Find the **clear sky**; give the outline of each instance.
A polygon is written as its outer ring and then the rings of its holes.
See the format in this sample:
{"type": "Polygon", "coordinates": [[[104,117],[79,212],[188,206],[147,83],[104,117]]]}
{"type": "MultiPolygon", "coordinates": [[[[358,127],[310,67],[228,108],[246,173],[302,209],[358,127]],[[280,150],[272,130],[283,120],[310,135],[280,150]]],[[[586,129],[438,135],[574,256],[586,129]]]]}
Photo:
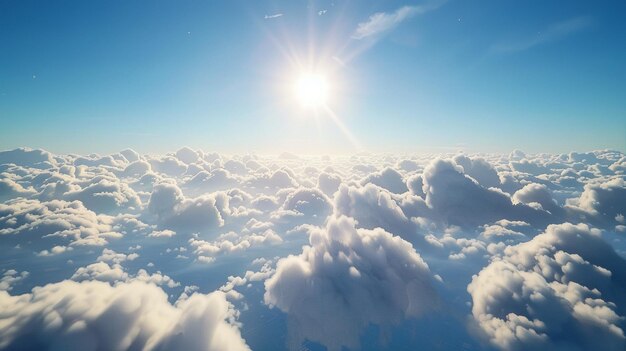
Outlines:
{"type": "Polygon", "coordinates": [[[348,153],[356,150],[414,152],[456,150],[506,152],[516,148],[529,152],[562,152],[608,148],[626,150],[626,3],[622,1],[427,1],[208,1],[55,1],[1,0],[0,5],[0,150],[22,146],[45,148],[56,152],[107,153],[130,147],[142,152],[162,152],[187,146],[229,153],[256,152],[348,153]],[[312,73],[325,78],[329,92],[323,108],[305,108],[295,99],[294,86],[304,73],[312,73]]]}

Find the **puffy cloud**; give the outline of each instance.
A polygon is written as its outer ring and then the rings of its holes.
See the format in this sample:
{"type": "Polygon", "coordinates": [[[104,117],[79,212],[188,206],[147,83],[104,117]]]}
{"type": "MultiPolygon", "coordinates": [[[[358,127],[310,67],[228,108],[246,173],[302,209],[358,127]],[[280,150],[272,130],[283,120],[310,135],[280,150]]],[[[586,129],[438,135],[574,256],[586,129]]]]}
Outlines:
{"type": "Polygon", "coordinates": [[[216,193],[195,198],[186,198],[178,186],[170,183],[162,183],[155,186],[150,198],[148,205],[149,211],[157,216],[162,226],[179,232],[183,231],[190,232],[200,231],[219,227],[224,224],[224,215],[229,211],[228,206],[228,197],[223,193],[216,193]]]}
{"type": "Polygon", "coordinates": [[[148,162],[150,163],[153,170],[170,176],[179,176],[183,174],[187,169],[186,164],[182,162],[178,159],[174,157],[170,156],[165,156],[165,157],[149,159],[148,162]]]}
{"type": "Polygon", "coordinates": [[[127,161],[132,163],[133,162],[138,161],[141,157],[135,150],[128,148],[121,151],[120,152],[120,153],[127,161]]]}
{"type": "Polygon", "coordinates": [[[338,350],[343,346],[351,348],[358,347],[360,334],[363,328],[370,324],[385,326],[396,324],[408,317],[416,317],[433,308],[438,299],[431,284],[432,276],[427,265],[409,243],[381,229],[372,230],[356,229],[354,220],[346,217],[330,218],[326,227],[313,229],[310,234],[310,246],[305,246],[301,254],[281,259],[277,264],[276,273],[265,282],[266,291],[264,297],[265,303],[276,307],[288,314],[292,347],[296,347],[305,339],[319,342],[333,350],[338,350]]]}
{"type": "Polygon", "coordinates": [[[455,163],[463,167],[464,173],[476,180],[479,184],[486,188],[495,187],[501,187],[500,179],[497,172],[491,164],[482,158],[471,158],[464,155],[457,155],[454,159],[455,163]]]}
{"type": "Polygon", "coordinates": [[[141,269],[134,275],[127,273],[119,263],[115,263],[110,265],[99,258],[100,261],[86,266],[78,268],[71,278],[72,280],[80,282],[83,281],[90,281],[94,280],[118,284],[136,281],[172,288],[180,286],[180,284],[168,276],[158,271],[150,275],[146,270],[141,269]]]}
{"type": "Polygon", "coordinates": [[[250,179],[247,183],[247,186],[260,190],[265,189],[269,189],[271,190],[288,188],[297,186],[297,182],[293,178],[286,170],[281,169],[277,170],[270,175],[266,174],[262,174],[255,178],[250,179]]]}
{"type": "Polygon", "coordinates": [[[316,189],[310,189],[300,188],[288,195],[283,205],[283,209],[289,211],[293,211],[305,214],[306,215],[313,215],[326,216],[331,207],[330,200],[323,193],[316,189]]]}
{"type": "Polygon", "coordinates": [[[337,175],[323,172],[319,174],[317,186],[322,191],[328,196],[332,196],[338,189],[341,183],[341,178],[337,175]]]}
{"type": "Polygon", "coordinates": [[[548,187],[542,184],[531,183],[526,185],[521,189],[515,192],[512,197],[513,202],[526,204],[532,206],[536,204],[540,205],[540,208],[553,214],[554,216],[562,218],[564,216],[564,212],[563,208],[559,206],[548,187]]]}
{"type": "MultiPolygon", "coordinates": [[[[405,213],[400,205],[390,192],[371,184],[368,184],[362,187],[350,187],[342,185],[339,190],[335,195],[334,202],[335,212],[339,215],[344,215],[353,218],[357,221],[359,227],[368,229],[381,228],[396,235],[399,235],[412,242],[416,237],[417,231],[417,227],[405,213]]],[[[427,210],[427,207],[423,201],[418,198],[417,202],[411,205],[418,207],[422,207],[418,211],[422,212],[427,210]]]]}
{"type": "Polygon", "coordinates": [[[121,174],[128,177],[136,177],[138,178],[146,174],[152,170],[150,163],[142,160],[137,160],[132,162],[126,166],[121,174]]]}
{"type": "Polygon", "coordinates": [[[177,234],[174,231],[165,229],[166,230],[156,230],[151,232],[148,236],[150,237],[161,238],[161,237],[165,238],[169,238],[174,236],[177,234]]]}
{"type": "Polygon", "coordinates": [[[49,168],[56,163],[52,155],[47,151],[38,149],[22,148],[5,151],[0,152],[0,164],[13,164],[21,166],[44,169],[49,168]]]}
{"type": "Polygon", "coordinates": [[[518,172],[527,173],[534,175],[539,175],[544,174],[550,172],[548,168],[538,162],[526,159],[523,159],[518,162],[512,161],[510,164],[511,169],[518,172]]]}
{"type": "Polygon", "coordinates": [[[191,164],[195,163],[200,160],[201,157],[198,152],[195,151],[188,147],[184,147],[180,149],[175,153],[177,159],[186,164],[191,164]]]}
{"type": "Polygon", "coordinates": [[[0,179],[0,201],[5,201],[13,198],[20,197],[28,197],[33,195],[37,192],[31,187],[25,188],[20,184],[9,178],[0,179]]]}
{"type": "Polygon", "coordinates": [[[75,166],[79,166],[96,167],[102,166],[113,167],[121,167],[123,164],[121,160],[117,160],[112,156],[108,155],[106,156],[101,156],[96,154],[92,154],[85,157],[81,156],[77,157],[73,162],[75,166]]]}
{"type": "Polygon", "coordinates": [[[204,171],[199,172],[185,183],[183,187],[188,193],[198,195],[203,193],[216,191],[219,190],[226,190],[234,187],[239,184],[239,179],[236,177],[230,174],[230,172],[224,169],[215,169],[210,172],[204,171]]]}
{"type": "Polygon", "coordinates": [[[621,215],[626,215],[626,183],[623,178],[614,178],[604,182],[596,183],[592,183],[585,185],[584,191],[581,195],[578,204],[581,209],[586,212],[601,225],[605,223],[617,224],[615,219],[621,215]]]}
{"type": "Polygon", "coordinates": [[[546,231],[528,242],[506,248],[502,257],[497,258],[472,279],[468,289],[473,301],[472,314],[481,329],[493,345],[504,350],[553,350],[557,349],[582,350],[596,349],[601,345],[603,350],[623,350],[626,345],[623,329],[626,310],[626,263],[601,237],[598,230],[590,229],[587,225],[562,224],[549,226],[546,231]]]}
{"type": "Polygon", "coordinates": [[[408,189],[404,181],[401,174],[394,170],[390,168],[385,168],[384,170],[371,174],[362,180],[361,184],[364,185],[368,183],[371,183],[388,190],[393,193],[401,194],[409,190],[408,189]]]}
{"type": "Polygon", "coordinates": [[[221,287],[220,290],[230,294],[234,297],[240,297],[239,294],[234,291],[235,288],[252,282],[264,281],[273,275],[275,271],[272,267],[272,260],[268,261],[265,261],[259,271],[255,271],[247,270],[243,276],[228,276],[228,282],[221,287]]]}
{"type": "Polygon", "coordinates": [[[416,171],[420,168],[420,164],[417,162],[413,160],[403,160],[399,162],[398,161],[397,168],[398,168],[406,172],[411,172],[416,171]]]}
{"type": "Polygon", "coordinates": [[[243,162],[236,160],[230,159],[225,162],[223,166],[226,170],[232,173],[240,175],[245,175],[248,171],[247,167],[246,166],[243,162]]]}
{"type": "Polygon", "coordinates": [[[617,174],[625,174],[626,172],[626,156],[622,156],[621,158],[610,165],[609,168],[611,170],[617,174]]]}
{"type": "Polygon", "coordinates": [[[0,278],[0,291],[8,291],[12,290],[13,286],[17,283],[23,280],[29,276],[29,272],[23,271],[20,273],[13,269],[9,269],[4,272],[0,278]]]}
{"type": "Polygon", "coordinates": [[[37,255],[41,257],[44,257],[58,255],[68,251],[72,251],[74,249],[71,247],[58,245],[53,247],[49,250],[44,250],[40,251],[37,255]]]}
{"type": "Polygon", "coordinates": [[[95,263],[90,264],[85,267],[79,267],[72,276],[71,279],[75,281],[87,281],[94,280],[112,283],[123,281],[127,281],[129,277],[128,273],[124,271],[123,267],[117,263],[111,266],[108,263],[100,261],[95,263]]]}
{"type": "Polygon", "coordinates": [[[64,197],[69,200],[79,200],[88,208],[98,212],[110,213],[111,212],[119,212],[129,208],[133,209],[141,206],[141,201],[133,189],[125,183],[121,182],[116,178],[114,180],[101,177],[96,177],[88,181],[83,188],[65,193],[64,197]]]}
{"type": "Polygon", "coordinates": [[[168,350],[173,349],[196,350],[249,350],[235,323],[237,312],[220,291],[206,295],[195,294],[174,306],[169,303],[163,290],[151,284],[136,282],[112,286],[107,283],[92,281],[83,282],[63,281],[58,283],[35,288],[31,293],[14,296],[2,291],[0,297],[0,348],[27,350],[56,350],[63,349],[86,350],[168,350]]]}
{"type": "Polygon", "coordinates": [[[179,187],[171,183],[161,183],[154,187],[148,203],[148,208],[150,212],[159,215],[166,215],[174,210],[172,209],[184,200],[184,196],[179,187]]]}
{"type": "Polygon", "coordinates": [[[254,198],[255,199],[251,201],[251,204],[255,209],[266,212],[272,211],[279,207],[279,203],[278,203],[276,198],[269,196],[262,195],[254,198]]]}
{"type": "Polygon", "coordinates": [[[451,224],[471,227],[503,219],[516,220],[521,220],[538,225],[544,225],[550,222],[551,218],[548,212],[521,204],[513,204],[510,197],[506,193],[493,189],[485,188],[463,173],[463,168],[450,161],[444,160],[434,160],[424,171],[424,190],[426,202],[433,210],[433,215],[451,224]]]}
{"type": "Polygon", "coordinates": [[[500,220],[495,223],[491,224],[487,224],[483,226],[483,230],[481,234],[484,238],[488,240],[492,240],[496,238],[504,238],[502,239],[513,238],[521,239],[525,236],[524,232],[531,228],[528,223],[521,221],[516,221],[500,220]]]}
{"type": "Polygon", "coordinates": [[[108,262],[112,262],[118,264],[128,260],[128,261],[132,261],[136,259],[136,258],[140,256],[136,253],[127,254],[115,252],[114,250],[108,249],[105,248],[102,253],[97,259],[99,261],[108,262]]]}
{"type": "Polygon", "coordinates": [[[424,198],[425,194],[423,188],[423,178],[421,174],[419,175],[414,175],[408,178],[407,183],[407,187],[411,193],[420,197],[424,198]]]}
{"type": "Polygon", "coordinates": [[[123,216],[114,217],[105,215],[100,215],[87,209],[78,201],[69,202],[56,200],[44,202],[33,200],[15,199],[0,205],[0,235],[4,237],[5,242],[23,243],[32,242],[32,246],[37,250],[46,249],[50,247],[44,245],[56,244],[69,241],[71,245],[104,245],[112,238],[121,238],[126,230],[141,228],[143,224],[131,218],[123,216]]]}
{"type": "Polygon", "coordinates": [[[193,248],[194,252],[197,256],[197,260],[204,263],[210,263],[215,261],[215,257],[221,254],[242,251],[254,246],[269,245],[276,245],[282,243],[283,239],[272,229],[265,229],[263,232],[241,235],[231,232],[220,235],[215,241],[211,242],[194,238],[189,239],[189,245],[193,248]]]}
{"type": "Polygon", "coordinates": [[[322,223],[332,211],[332,204],[326,195],[317,189],[299,188],[289,194],[286,198],[280,209],[273,213],[273,218],[283,221],[302,223],[322,223]]]}

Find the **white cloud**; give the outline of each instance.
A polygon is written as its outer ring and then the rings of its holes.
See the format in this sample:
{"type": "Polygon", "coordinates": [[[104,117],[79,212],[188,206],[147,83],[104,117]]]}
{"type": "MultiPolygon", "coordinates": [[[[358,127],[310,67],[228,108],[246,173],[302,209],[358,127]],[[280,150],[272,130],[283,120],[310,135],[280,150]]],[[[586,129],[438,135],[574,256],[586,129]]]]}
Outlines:
{"type": "Polygon", "coordinates": [[[94,280],[106,282],[114,284],[125,283],[136,281],[172,288],[180,286],[180,284],[167,275],[163,274],[159,271],[152,274],[143,269],[139,269],[137,273],[133,275],[126,272],[122,266],[117,262],[112,265],[101,261],[86,266],[78,268],[71,278],[72,280],[80,282],[83,281],[90,281],[94,280]]]}
{"type": "Polygon", "coordinates": [[[600,225],[607,222],[614,225],[618,223],[617,219],[622,215],[626,214],[626,183],[622,177],[615,177],[603,182],[595,182],[586,184],[578,202],[578,206],[590,216],[590,220],[598,221],[600,225]]]}
{"type": "Polygon", "coordinates": [[[25,148],[19,148],[17,149],[4,151],[0,152],[0,164],[16,164],[16,165],[43,169],[52,167],[56,163],[52,154],[44,150],[25,148]]]}
{"type": "Polygon", "coordinates": [[[505,248],[503,258],[497,258],[472,279],[468,289],[473,301],[472,314],[481,329],[493,345],[505,350],[595,349],[600,345],[607,350],[622,350],[626,345],[623,314],[626,309],[625,279],[626,275],[626,263],[600,236],[599,231],[591,229],[586,225],[561,224],[549,226],[545,232],[528,242],[505,248]]]}
{"type": "Polygon", "coordinates": [[[37,192],[31,187],[25,188],[20,184],[11,179],[0,179],[0,201],[8,200],[13,198],[22,197],[28,197],[33,195],[37,192]]]}
{"type": "Polygon", "coordinates": [[[198,162],[201,158],[201,154],[188,147],[184,147],[180,149],[175,153],[175,154],[178,159],[182,162],[189,165],[198,162]]]}
{"type": "Polygon", "coordinates": [[[169,303],[163,290],[153,285],[137,282],[112,286],[106,283],[94,281],[79,283],[68,280],[34,289],[30,294],[12,296],[4,291],[0,292],[0,308],[3,312],[0,318],[0,348],[27,350],[58,349],[87,350],[91,349],[124,350],[136,349],[147,350],[164,350],[173,349],[196,350],[249,350],[235,323],[237,312],[220,291],[206,295],[196,294],[174,306],[169,303]]]}
{"type": "Polygon", "coordinates": [[[175,233],[174,231],[165,229],[166,230],[156,230],[152,232],[148,235],[149,237],[162,238],[162,237],[166,238],[170,238],[176,235],[176,231],[175,233]]]}
{"type": "Polygon", "coordinates": [[[367,20],[358,24],[352,38],[357,39],[362,39],[385,33],[393,29],[402,22],[416,15],[424,13],[437,8],[444,2],[440,1],[433,1],[428,4],[413,6],[404,6],[392,12],[379,12],[372,15],[367,20]]]}
{"type": "Polygon", "coordinates": [[[281,259],[277,264],[276,273],[265,282],[265,302],[284,311],[288,316],[292,347],[296,347],[305,339],[320,342],[331,350],[338,350],[343,346],[357,349],[361,330],[369,324],[385,326],[396,324],[408,317],[416,317],[433,308],[437,303],[437,296],[431,285],[432,277],[429,268],[408,242],[380,229],[373,230],[355,229],[355,221],[345,216],[330,220],[326,227],[312,230],[310,234],[310,246],[304,246],[302,254],[281,259]]]}
{"type": "MultiPolygon", "coordinates": [[[[625,325],[610,315],[626,316],[621,297],[607,291],[606,286],[620,287],[625,280],[613,280],[621,271],[596,260],[593,251],[609,257],[606,250],[586,242],[587,252],[565,246],[569,239],[551,248],[532,239],[550,223],[586,223],[606,230],[602,236],[623,256],[626,207],[623,153],[604,150],[584,153],[491,155],[487,154],[402,155],[362,153],[350,156],[227,156],[184,148],[172,154],[144,156],[130,150],[104,156],[53,155],[41,150],[19,150],[0,155],[13,163],[0,164],[0,254],[12,269],[0,278],[0,289],[22,292],[33,284],[53,283],[57,277],[71,277],[88,285],[99,279],[117,288],[134,282],[171,289],[170,301],[186,301],[203,283],[203,275],[188,274],[189,270],[204,269],[225,293],[244,308],[250,304],[250,322],[254,322],[259,285],[250,282],[268,279],[267,302],[286,312],[292,345],[306,338],[332,347],[353,346],[370,323],[380,325],[384,334],[400,321],[419,314],[412,308],[422,306],[420,296],[440,301],[446,311],[465,303],[467,281],[490,261],[490,265],[476,278],[487,290],[511,270],[529,287],[573,305],[552,314],[585,326],[598,335],[625,325]],[[268,257],[261,270],[233,273],[233,278],[220,277],[224,267],[244,270],[254,257],[268,257]],[[416,279],[430,280],[444,281],[442,298],[428,289],[413,289],[416,279]],[[533,250],[514,249],[510,246],[530,240],[533,250]],[[437,279],[424,264],[417,251],[443,279],[437,279]],[[156,268],[175,267],[166,275],[156,268]],[[301,252],[302,244],[310,236],[310,245],[301,252]],[[419,301],[407,308],[410,295],[419,301]],[[44,270],[56,262],[53,275],[44,270]],[[210,266],[200,266],[198,262],[216,262],[210,266]],[[28,279],[22,279],[25,271],[31,272],[28,279]],[[575,288],[574,282],[589,289],[575,288]],[[283,257],[274,274],[274,265],[283,257]]],[[[499,340],[506,340],[507,327],[516,335],[504,344],[520,345],[521,332],[536,331],[539,341],[578,342],[583,336],[556,333],[553,320],[525,307],[536,306],[535,296],[523,289],[515,292],[521,307],[494,293],[504,310],[512,305],[515,316],[501,315],[484,309],[476,316],[481,330],[497,330],[499,340]],[[489,312],[494,318],[479,317],[489,312]]],[[[17,323],[21,340],[42,340],[55,348],[61,341],[43,338],[43,323],[56,320],[54,307],[23,325],[17,323]]],[[[172,344],[157,341],[146,349],[173,348],[172,344]]],[[[491,301],[474,288],[474,301],[491,301]]],[[[450,328],[459,330],[464,327],[455,318],[450,328]]],[[[1,324],[0,333],[14,333],[1,324]]],[[[89,294],[77,287],[76,295],[89,294]]]]}
{"type": "Polygon", "coordinates": [[[23,280],[29,276],[29,272],[23,271],[20,273],[13,269],[8,269],[10,270],[5,271],[0,278],[0,291],[8,291],[12,290],[13,286],[17,283],[23,280]]]}
{"type": "Polygon", "coordinates": [[[71,247],[58,245],[53,247],[49,250],[43,250],[36,254],[39,255],[37,256],[44,257],[58,255],[64,253],[64,252],[73,250],[73,248],[71,247]]]}
{"type": "Polygon", "coordinates": [[[281,13],[275,13],[277,14],[266,15],[265,14],[264,19],[272,19],[281,17],[284,15],[281,13]]]}
{"type": "Polygon", "coordinates": [[[224,217],[229,213],[228,202],[228,196],[223,193],[215,193],[208,195],[204,195],[194,198],[189,198],[185,197],[180,189],[176,184],[168,183],[162,183],[155,186],[148,203],[148,207],[149,211],[157,216],[161,226],[167,229],[173,230],[179,233],[182,231],[189,233],[220,227],[224,225],[224,217]]]}
{"type": "Polygon", "coordinates": [[[319,174],[319,175],[317,184],[318,188],[322,191],[328,196],[332,196],[338,189],[341,183],[341,178],[337,175],[323,172],[319,174]]]}
{"type": "Polygon", "coordinates": [[[31,244],[35,250],[48,249],[53,246],[62,246],[62,243],[68,242],[72,245],[77,246],[83,245],[98,246],[104,245],[111,239],[120,238],[124,236],[122,232],[131,228],[138,229],[144,224],[130,217],[122,216],[111,216],[98,214],[85,208],[80,201],[69,202],[57,200],[42,202],[36,200],[14,199],[0,205],[0,210],[3,214],[0,218],[0,235],[4,237],[4,241],[27,242],[33,240],[31,244]]]}
{"type": "Polygon", "coordinates": [[[471,227],[496,221],[501,219],[520,220],[539,225],[550,223],[551,217],[548,212],[530,207],[524,204],[513,204],[508,194],[493,188],[489,189],[483,187],[471,178],[464,175],[462,167],[449,160],[434,160],[424,171],[424,189],[426,203],[434,210],[433,214],[437,219],[444,220],[451,224],[471,227]]]}
{"type": "Polygon", "coordinates": [[[455,163],[463,168],[463,172],[477,181],[482,186],[486,188],[494,187],[499,188],[501,184],[498,174],[494,167],[484,159],[480,158],[471,158],[464,155],[457,155],[454,159],[455,163]]]}
{"type": "Polygon", "coordinates": [[[366,177],[361,181],[361,186],[370,183],[378,186],[388,190],[393,193],[401,194],[409,190],[401,174],[397,171],[391,168],[387,167],[381,171],[372,173],[366,177]]]}
{"type": "Polygon", "coordinates": [[[105,248],[102,253],[97,259],[97,261],[110,262],[118,264],[127,261],[132,261],[139,257],[139,254],[135,253],[125,254],[116,252],[110,249],[105,248]]]}
{"type": "Polygon", "coordinates": [[[220,235],[216,240],[211,242],[194,238],[189,239],[189,243],[197,257],[197,261],[205,263],[210,263],[214,261],[216,256],[222,254],[246,250],[249,248],[264,245],[277,245],[283,242],[283,239],[271,229],[266,229],[264,232],[242,235],[232,232],[220,235]]]}

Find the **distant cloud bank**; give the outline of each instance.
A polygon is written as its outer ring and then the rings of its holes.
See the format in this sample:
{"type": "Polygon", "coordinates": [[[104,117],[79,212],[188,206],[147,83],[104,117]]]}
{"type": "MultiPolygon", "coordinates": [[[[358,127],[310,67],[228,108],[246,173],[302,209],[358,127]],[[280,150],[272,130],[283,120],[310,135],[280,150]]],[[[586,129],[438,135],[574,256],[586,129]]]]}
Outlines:
{"type": "Polygon", "coordinates": [[[557,154],[527,154],[517,149],[509,154],[474,154],[404,155],[360,153],[351,156],[225,155],[185,147],[164,155],[142,155],[130,149],[109,155],[58,155],[42,150],[23,148],[0,152],[0,256],[5,257],[0,273],[0,349],[243,350],[268,348],[260,333],[275,341],[272,349],[295,349],[312,342],[332,350],[357,349],[378,330],[385,331],[404,345],[451,349],[491,347],[502,350],[596,348],[623,350],[626,345],[626,240],[626,154],[611,150],[557,154]]]}

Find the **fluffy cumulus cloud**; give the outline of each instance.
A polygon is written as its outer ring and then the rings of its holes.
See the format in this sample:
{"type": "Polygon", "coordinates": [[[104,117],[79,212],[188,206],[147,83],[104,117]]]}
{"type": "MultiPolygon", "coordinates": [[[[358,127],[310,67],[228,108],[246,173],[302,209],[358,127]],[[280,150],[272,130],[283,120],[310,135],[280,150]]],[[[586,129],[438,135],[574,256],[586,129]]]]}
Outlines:
{"type": "Polygon", "coordinates": [[[381,229],[374,230],[356,229],[354,220],[346,217],[340,217],[329,221],[325,228],[312,229],[310,236],[310,246],[306,246],[300,255],[287,257],[278,262],[275,274],[265,282],[265,302],[280,309],[288,314],[292,343],[297,345],[306,339],[319,342],[333,350],[339,350],[343,346],[354,348],[359,346],[359,336],[363,328],[370,324],[386,325],[397,324],[405,318],[418,316],[433,308],[437,303],[437,296],[431,284],[432,275],[427,265],[409,243],[381,229]]]}
{"type": "Polygon", "coordinates": [[[98,246],[105,245],[109,240],[122,237],[126,230],[142,228],[144,224],[129,216],[110,216],[96,213],[85,208],[79,200],[70,202],[59,200],[41,202],[37,200],[24,200],[19,198],[0,204],[0,233],[5,243],[9,242],[17,244],[30,242],[35,249],[45,248],[46,243],[57,245],[61,243],[68,243],[72,245],[83,245],[98,246]]]}
{"type": "Polygon", "coordinates": [[[288,194],[283,204],[273,215],[277,221],[286,221],[302,223],[318,223],[323,222],[332,211],[332,206],[330,201],[326,195],[321,191],[317,189],[310,189],[302,188],[288,194]]]}
{"type": "MultiPolygon", "coordinates": [[[[146,155],[130,149],[107,155],[56,155],[44,150],[21,148],[0,153],[0,349],[76,349],[95,350],[248,349],[242,335],[253,350],[303,346],[355,349],[379,331],[393,349],[399,343],[412,346],[480,349],[484,341],[503,349],[604,349],[624,350],[624,258],[626,254],[626,155],[610,150],[556,154],[530,154],[517,150],[509,154],[474,154],[404,155],[361,153],[349,156],[259,155],[226,155],[185,147],[171,153],[146,155]],[[464,316],[472,316],[469,331],[464,316]],[[458,345],[446,347],[451,340],[460,340],[458,345]],[[435,340],[441,329],[447,335],[435,340]],[[427,323],[431,329],[414,326],[427,323]],[[427,314],[437,305],[438,313],[427,314]]],[[[362,33],[375,38],[421,10],[413,8],[375,15],[362,25],[362,33]]]]}
{"type": "Polygon", "coordinates": [[[589,215],[590,220],[602,223],[623,224],[623,218],[626,213],[626,183],[624,177],[617,177],[601,182],[597,182],[586,184],[578,202],[578,204],[585,213],[589,215]]]}
{"type": "MultiPolygon", "coordinates": [[[[378,228],[382,228],[392,233],[406,237],[414,237],[416,233],[416,228],[402,208],[396,198],[390,192],[371,184],[368,184],[362,187],[354,187],[342,186],[335,195],[335,210],[337,214],[348,216],[354,218],[358,222],[360,227],[371,229],[378,228]]],[[[417,199],[417,204],[422,210],[426,211],[427,207],[421,199],[417,199]]]]}
{"type": "Polygon", "coordinates": [[[463,167],[464,173],[471,177],[484,187],[488,188],[493,187],[500,187],[501,182],[497,172],[493,166],[483,158],[473,158],[463,155],[458,155],[453,159],[456,164],[463,167]]]}
{"type": "Polygon", "coordinates": [[[474,277],[468,288],[473,300],[472,315],[491,343],[502,350],[590,350],[600,348],[607,350],[623,350],[626,345],[624,317],[626,312],[626,261],[617,255],[611,246],[602,239],[598,230],[590,229],[586,224],[550,225],[546,231],[527,242],[506,248],[502,257],[498,257],[474,277]]]}
{"type": "Polygon", "coordinates": [[[388,167],[383,170],[372,174],[363,179],[362,184],[372,183],[388,190],[393,193],[401,194],[408,191],[407,185],[403,179],[401,174],[397,171],[388,167]]]}
{"type": "Polygon", "coordinates": [[[192,232],[219,227],[224,224],[224,217],[228,210],[228,197],[222,193],[201,196],[196,198],[186,198],[176,184],[168,183],[163,183],[155,186],[148,203],[148,207],[149,211],[156,215],[159,221],[163,227],[177,231],[187,231],[192,232]]]}
{"type": "Polygon", "coordinates": [[[29,273],[30,272],[24,271],[20,273],[13,269],[10,269],[5,271],[2,275],[0,279],[0,291],[10,291],[14,285],[18,283],[22,280],[28,277],[29,273]]]}
{"type": "Polygon", "coordinates": [[[521,203],[514,204],[509,195],[498,189],[492,188],[486,188],[470,177],[465,174],[463,168],[452,161],[444,160],[438,160],[431,163],[424,171],[423,187],[427,203],[434,211],[435,216],[453,225],[468,226],[474,226],[495,221],[501,219],[522,220],[539,225],[550,223],[550,215],[542,209],[534,208],[521,203]]]}
{"type": "Polygon", "coordinates": [[[4,151],[0,152],[0,164],[12,164],[36,168],[48,168],[56,164],[52,154],[46,151],[37,149],[34,150],[29,148],[19,148],[17,149],[4,151]]]}
{"type": "Polygon", "coordinates": [[[0,348],[26,350],[166,350],[176,349],[195,350],[249,350],[236,325],[237,314],[222,292],[217,292],[206,295],[195,294],[179,304],[171,305],[163,291],[154,285],[138,282],[113,286],[106,283],[92,281],[79,283],[68,280],[36,288],[30,293],[13,296],[0,291],[0,308],[3,312],[0,318],[0,348]]]}
{"type": "Polygon", "coordinates": [[[130,274],[125,271],[124,267],[117,263],[110,265],[100,258],[99,262],[91,264],[85,267],[78,268],[71,278],[73,281],[94,281],[94,280],[112,283],[126,283],[134,281],[139,281],[149,283],[160,286],[166,286],[170,288],[174,288],[181,285],[168,276],[158,271],[150,275],[145,269],[141,269],[135,274],[130,274]]]}

